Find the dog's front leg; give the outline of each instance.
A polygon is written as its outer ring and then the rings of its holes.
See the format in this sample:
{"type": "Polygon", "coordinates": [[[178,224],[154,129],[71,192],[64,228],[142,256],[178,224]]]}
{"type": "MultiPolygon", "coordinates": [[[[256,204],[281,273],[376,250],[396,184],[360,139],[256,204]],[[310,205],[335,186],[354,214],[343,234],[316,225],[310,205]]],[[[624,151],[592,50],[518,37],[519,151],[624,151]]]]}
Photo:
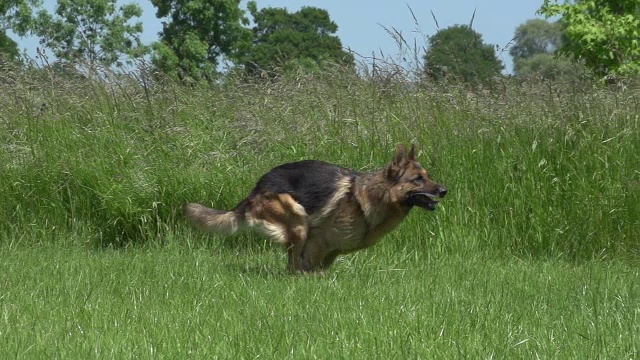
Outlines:
{"type": "Polygon", "coordinates": [[[328,268],[335,259],[339,253],[330,251],[327,243],[317,238],[308,238],[302,254],[302,267],[305,272],[312,272],[328,268]]]}
{"type": "Polygon", "coordinates": [[[341,252],[337,250],[327,254],[321,262],[319,267],[323,270],[327,269],[333,264],[337,257],[341,252]]]}

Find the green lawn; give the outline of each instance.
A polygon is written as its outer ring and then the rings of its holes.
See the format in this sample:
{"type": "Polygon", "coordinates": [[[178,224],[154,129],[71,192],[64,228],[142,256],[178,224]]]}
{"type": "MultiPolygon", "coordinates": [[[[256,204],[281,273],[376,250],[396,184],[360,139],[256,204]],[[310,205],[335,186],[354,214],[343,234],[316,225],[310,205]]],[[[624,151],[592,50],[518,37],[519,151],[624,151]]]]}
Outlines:
{"type": "Polygon", "coordinates": [[[0,307],[0,357],[33,359],[58,358],[326,358],[473,358],[636,359],[640,354],[640,272],[637,266],[615,262],[591,262],[580,265],[549,261],[494,260],[478,256],[432,258],[425,250],[398,250],[386,243],[356,255],[344,257],[327,274],[315,276],[291,276],[284,271],[285,255],[275,247],[195,246],[173,246],[119,250],[86,250],[65,246],[41,246],[0,249],[0,307]]]}

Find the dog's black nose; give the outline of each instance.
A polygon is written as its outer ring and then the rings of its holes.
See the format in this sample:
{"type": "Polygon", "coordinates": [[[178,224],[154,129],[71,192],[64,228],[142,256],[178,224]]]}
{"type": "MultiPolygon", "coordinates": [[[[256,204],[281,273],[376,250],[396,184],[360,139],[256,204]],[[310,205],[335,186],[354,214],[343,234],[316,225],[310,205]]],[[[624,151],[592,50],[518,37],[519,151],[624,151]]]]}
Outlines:
{"type": "Polygon", "coordinates": [[[444,186],[440,186],[438,190],[439,192],[439,197],[441,198],[445,197],[448,191],[444,186]]]}

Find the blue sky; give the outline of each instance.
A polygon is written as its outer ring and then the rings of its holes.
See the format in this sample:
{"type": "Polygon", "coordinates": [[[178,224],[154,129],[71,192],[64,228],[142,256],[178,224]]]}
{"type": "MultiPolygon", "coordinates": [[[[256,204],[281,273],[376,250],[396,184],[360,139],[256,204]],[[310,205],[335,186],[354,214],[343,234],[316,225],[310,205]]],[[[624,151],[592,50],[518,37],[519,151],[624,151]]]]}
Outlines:
{"type": "MultiPolygon", "coordinates": [[[[392,37],[387,34],[383,27],[399,31],[408,43],[413,44],[415,39],[419,47],[425,45],[424,37],[432,35],[438,30],[430,12],[435,15],[441,29],[458,24],[468,24],[475,9],[476,13],[472,27],[483,36],[485,42],[504,48],[513,37],[516,27],[529,19],[539,17],[534,13],[542,5],[542,0],[424,0],[405,1],[387,0],[308,0],[304,1],[282,0],[257,0],[258,7],[284,7],[293,12],[304,6],[313,6],[325,9],[329,12],[331,19],[339,25],[338,35],[345,46],[364,56],[370,56],[374,53],[379,54],[393,55],[398,53],[398,48],[392,37]],[[414,11],[419,28],[418,30],[408,7],[414,11]]],[[[161,29],[160,20],[155,17],[155,9],[149,0],[135,1],[143,7],[142,23],[144,27],[143,42],[149,43],[158,39],[157,34],[161,29]]],[[[32,38],[18,39],[13,38],[18,41],[21,48],[26,48],[29,55],[34,56],[37,40],[32,38]]],[[[512,71],[512,62],[507,50],[498,54],[505,65],[507,72],[512,71]]],[[[54,0],[44,0],[48,8],[53,8],[54,0]]],[[[246,0],[240,5],[246,10],[246,0]]],[[[128,0],[118,1],[127,4],[128,0]]]]}

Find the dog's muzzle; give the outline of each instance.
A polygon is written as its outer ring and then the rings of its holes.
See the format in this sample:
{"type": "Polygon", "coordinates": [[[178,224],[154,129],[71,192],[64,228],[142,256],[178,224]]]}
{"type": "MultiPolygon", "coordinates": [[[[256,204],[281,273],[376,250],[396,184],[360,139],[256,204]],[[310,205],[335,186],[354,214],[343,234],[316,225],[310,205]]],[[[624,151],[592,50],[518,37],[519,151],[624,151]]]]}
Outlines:
{"type": "Polygon", "coordinates": [[[448,192],[446,188],[440,185],[435,193],[429,192],[415,192],[410,194],[407,199],[407,204],[410,206],[417,206],[431,211],[435,210],[438,203],[436,199],[440,199],[444,197],[448,192]]]}

